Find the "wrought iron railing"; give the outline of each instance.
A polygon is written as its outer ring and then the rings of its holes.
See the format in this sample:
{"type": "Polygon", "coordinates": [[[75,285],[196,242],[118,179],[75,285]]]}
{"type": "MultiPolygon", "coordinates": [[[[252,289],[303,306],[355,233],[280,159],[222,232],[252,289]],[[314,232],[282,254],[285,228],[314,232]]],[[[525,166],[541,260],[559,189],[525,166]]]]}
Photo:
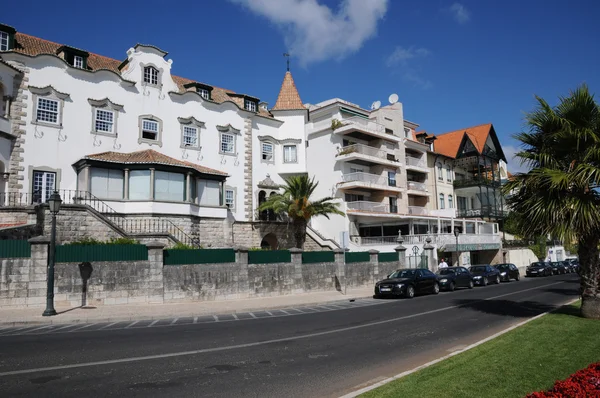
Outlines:
{"type": "Polygon", "coordinates": [[[478,217],[487,217],[502,218],[506,216],[507,212],[501,209],[496,208],[493,206],[484,206],[474,209],[457,209],[457,217],[463,218],[478,217]]]}

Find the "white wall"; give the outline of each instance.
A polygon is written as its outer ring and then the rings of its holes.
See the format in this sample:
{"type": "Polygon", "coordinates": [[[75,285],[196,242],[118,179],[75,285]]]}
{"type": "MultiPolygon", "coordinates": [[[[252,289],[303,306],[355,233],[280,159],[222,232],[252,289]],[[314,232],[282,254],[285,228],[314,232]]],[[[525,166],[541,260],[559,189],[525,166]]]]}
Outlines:
{"type": "Polygon", "coordinates": [[[509,263],[512,263],[521,268],[528,266],[533,262],[537,262],[539,260],[530,249],[526,248],[521,248],[517,249],[511,249],[507,250],[508,253],[505,260],[509,263]]]}

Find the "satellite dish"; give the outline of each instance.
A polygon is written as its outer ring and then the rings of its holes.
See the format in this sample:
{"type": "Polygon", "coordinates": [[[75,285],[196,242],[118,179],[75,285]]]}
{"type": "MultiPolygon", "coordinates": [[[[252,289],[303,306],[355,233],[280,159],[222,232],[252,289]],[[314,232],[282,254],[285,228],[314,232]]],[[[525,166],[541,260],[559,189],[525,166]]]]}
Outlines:
{"type": "Polygon", "coordinates": [[[373,102],[371,106],[371,110],[376,110],[380,108],[381,104],[381,102],[380,101],[376,101],[374,102],[373,102]]]}
{"type": "Polygon", "coordinates": [[[391,94],[388,99],[391,105],[397,103],[399,98],[397,94],[393,93],[395,94],[391,94]]]}

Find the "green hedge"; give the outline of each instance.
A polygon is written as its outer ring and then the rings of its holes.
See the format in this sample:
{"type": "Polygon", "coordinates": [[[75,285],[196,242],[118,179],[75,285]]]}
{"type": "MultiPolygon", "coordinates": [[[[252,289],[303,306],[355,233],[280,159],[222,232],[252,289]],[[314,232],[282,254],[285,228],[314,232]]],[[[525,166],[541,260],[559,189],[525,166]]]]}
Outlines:
{"type": "Polygon", "coordinates": [[[368,252],[346,252],[345,255],[345,262],[347,263],[368,262],[370,261],[370,253],[368,252]]]}
{"type": "Polygon", "coordinates": [[[164,265],[183,265],[188,264],[231,263],[235,263],[235,251],[232,249],[196,249],[192,250],[188,249],[170,249],[168,250],[164,250],[164,265]]]}
{"type": "Polygon", "coordinates": [[[268,251],[248,251],[248,264],[258,264],[281,263],[287,263],[291,262],[291,253],[287,250],[272,250],[268,251]]]}
{"type": "Polygon", "coordinates": [[[31,246],[27,240],[0,240],[0,258],[26,258],[31,257],[31,246]]]}
{"type": "Polygon", "coordinates": [[[399,261],[399,258],[398,253],[394,252],[388,252],[384,253],[379,253],[378,256],[378,261],[381,262],[390,262],[399,261]]]}
{"type": "Polygon", "coordinates": [[[56,246],[56,253],[55,262],[62,262],[105,261],[109,262],[126,261],[144,261],[148,260],[148,253],[147,246],[142,244],[128,244],[118,245],[120,244],[110,245],[103,244],[101,245],[64,245],[56,246]]]}
{"type": "Polygon", "coordinates": [[[332,251],[317,251],[313,252],[302,252],[302,263],[306,264],[319,263],[326,263],[335,261],[334,254],[332,251]]]}

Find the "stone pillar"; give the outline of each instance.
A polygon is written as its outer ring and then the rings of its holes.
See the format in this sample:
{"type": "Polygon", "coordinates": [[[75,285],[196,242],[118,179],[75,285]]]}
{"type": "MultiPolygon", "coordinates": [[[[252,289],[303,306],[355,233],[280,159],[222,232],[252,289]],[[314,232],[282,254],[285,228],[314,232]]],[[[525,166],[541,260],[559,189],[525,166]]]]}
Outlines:
{"type": "Polygon", "coordinates": [[[185,201],[187,202],[191,202],[191,172],[188,172],[186,175],[186,190],[185,201]]]}
{"type": "Polygon", "coordinates": [[[154,241],[146,244],[148,251],[149,273],[147,281],[140,281],[143,283],[147,283],[147,299],[149,303],[164,303],[164,277],[163,273],[164,259],[163,251],[165,247],[164,243],[158,241],[154,241]]]}
{"type": "Polygon", "coordinates": [[[130,199],[129,198],[129,171],[131,171],[127,168],[125,169],[124,170],[124,189],[123,198],[126,200],[130,199]]]}
{"type": "Polygon", "coordinates": [[[378,280],[379,270],[379,266],[378,257],[379,251],[377,250],[371,249],[370,251],[369,249],[370,261],[371,265],[373,266],[372,271],[372,281],[374,282],[378,280]]]}
{"type": "Polygon", "coordinates": [[[292,293],[301,293],[305,292],[302,274],[302,258],[303,250],[298,248],[290,248],[289,251],[291,255],[291,262],[294,266],[294,284],[292,288],[292,293]]]}
{"type": "Polygon", "coordinates": [[[84,186],[79,188],[80,190],[88,192],[91,192],[91,187],[90,170],[90,166],[88,165],[86,165],[83,171],[84,173],[84,178],[85,184],[84,186]]]}
{"type": "Polygon", "coordinates": [[[196,188],[197,192],[196,204],[200,204],[201,195],[200,194],[201,179],[200,178],[196,178],[196,188]]]}
{"type": "Polygon", "coordinates": [[[437,266],[433,251],[435,248],[431,243],[431,238],[427,237],[426,239],[426,243],[423,248],[423,249],[425,253],[428,257],[428,265],[429,269],[433,272],[437,272],[437,266]]]}
{"type": "Polygon", "coordinates": [[[334,277],[335,289],[341,292],[346,292],[346,278],[345,255],[345,249],[334,249],[334,260],[337,269],[337,273],[334,277]]]}
{"type": "Polygon", "coordinates": [[[154,168],[150,168],[150,200],[154,200],[155,196],[154,192],[155,182],[155,170],[154,168]]]}
{"type": "Polygon", "coordinates": [[[406,252],[407,248],[401,244],[405,241],[404,240],[400,235],[397,239],[398,244],[399,244],[395,249],[396,252],[398,256],[398,268],[406,268],[406,252]]]}
{"type": "MultiPolygon", "coordinates": [[[[462,234],[466,234],[466,220],[463,219],[462,226],[462,234]]],[[[475,228],[476,232],[474,233],[478,233],[477,230],[477,222],[476,224],[476,230],[475,228]]]]}
{"type": "MultiPolygon", "coordinates": [[[[27,294],[15,299],[17,302],[13,302],[13,305],[30,306],[35,306],[42,307],[46,304],[47,286],[48,257],[50,238],[45,236],[39,236],[28,240],[31,246],[31,254],[29,266],[29,281],[27,294]]],[[[54,292],[55,294],[55,303],[57,299],[56,295],[57,289],[55,284],[54,292]]],[[[57,278],[57,272],[54,277],[57,278]]]]}
{"type": "Polygon", "coordinates": [[[239,268],[239,273],[237,279],[238,286],[237,289],[237,294],[238,298],[248,298],[250,291],[248,279],[248,248],[244,247],[239,247],[235,249],[235,255],[236,263],[239,268]]]}

